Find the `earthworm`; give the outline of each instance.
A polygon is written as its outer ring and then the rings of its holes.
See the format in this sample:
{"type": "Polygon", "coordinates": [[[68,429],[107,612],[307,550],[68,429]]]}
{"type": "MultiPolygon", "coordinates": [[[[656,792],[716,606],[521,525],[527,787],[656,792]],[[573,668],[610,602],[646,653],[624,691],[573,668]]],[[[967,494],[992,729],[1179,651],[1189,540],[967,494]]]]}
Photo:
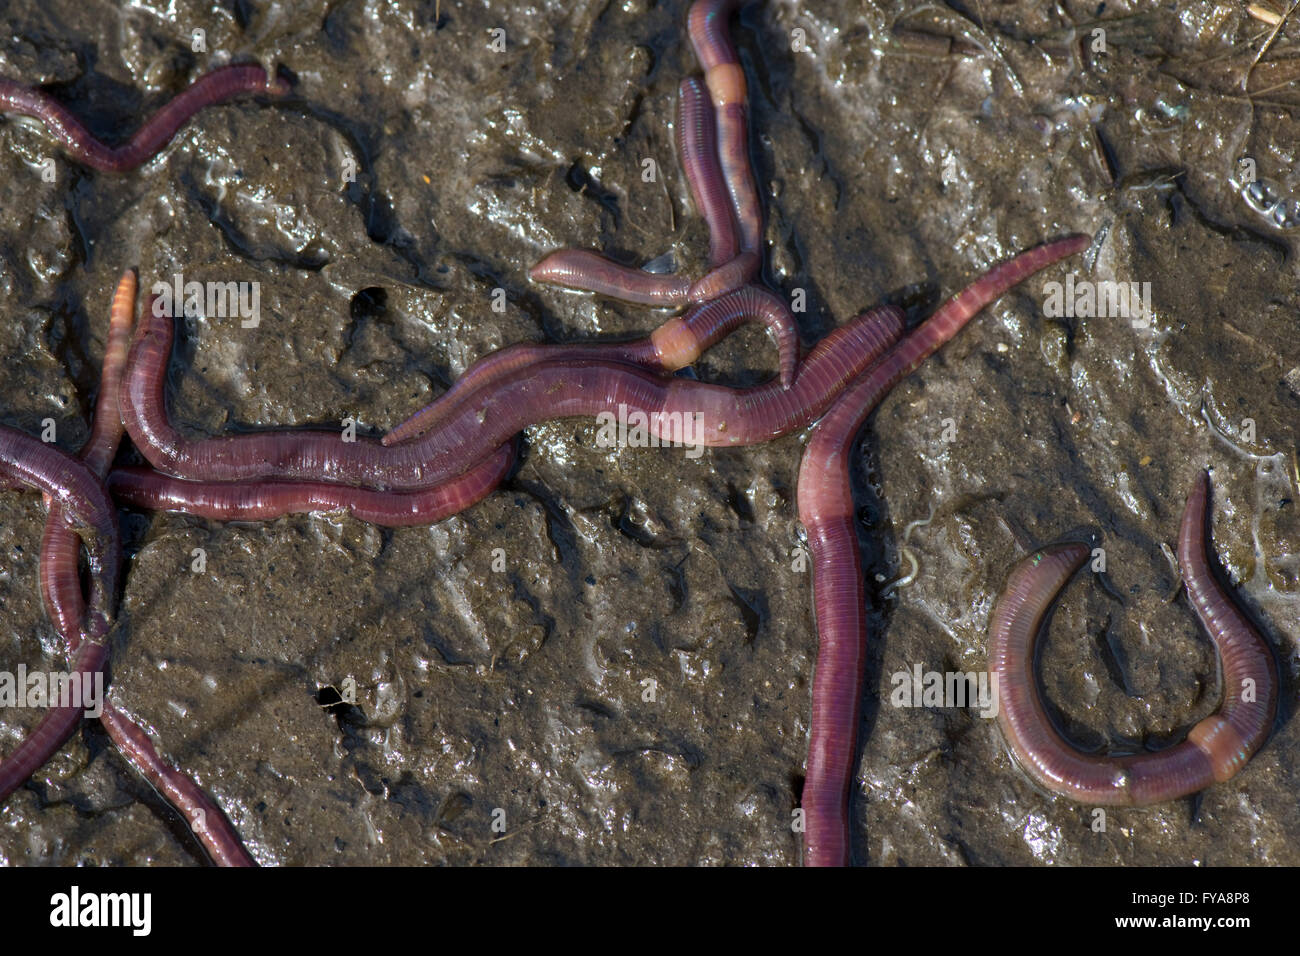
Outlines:
{"type": "Polygon", "coordinates": [[[242,94],[283,95],[289,91],[288,83],[277,77],[269,77],[261,66],[244,64],[222,67],[205,74],[154,113],[123,146],[111,147],[99,140],[60,103],[47,94],[6,78],[0,78],[0,110],[35,117],[43,123],[72,159],[95,170],[114,172],[129,171],[155,155],[193,115],[203,108],[242,94]]]}
{"type": "MultiPolygon", "coordinates": [[[[626,412],[646,417],[646,432],[666,441],[713,446],[740,446],[771,440],[816,420],[844,386],[857,376],[898,333],[895,317],[873,312],[831,332],[809,352],[789,389],[774,381],[744,390],[676,378],[667,380],[635,367],[594,361],[542,362],[521,368],[501,380],[486,396],[481,389],[443,421],[437,430],[402,444],[386,447],[370,440],[343,441],[338,432],[280,431],[190,441],[168,422],[164,393],[166,362],[175,329],[170,318],[155,316],[152,306],[144,311],[128,363],[126,387],[122,394],[122,419],[136,446],[155,468],[183,478],[221,481],[266,479],[326,481],[388,490],[429,488],[459,474],[528,425],[554,419],[626,412]]],[[[965,290],[925,324],[938,330],[974,301],[976,309],[1034,271],[1085,246],[1089,239],[1075,237],[1040,246],[1000,265],[965,290]]],[[[901,345],[900,366],[924,351],[924,337],[912,336],[901,345]]]]}
{"type": "MultiPolygon", "coordinates": [[[[88,553],[92,579],[91,602],[85,617],[84,634],[70,665],[84,686],[101,670],[107,656],[106,637],[111,626],[112,608],[116,593],[120,549],[115,510],[100,483],[84,464],[45,442],[4,426],[0,426],[0,473],[27,486],[44,492],[60,510],[62,523],[80,535],[88,553]]],[[[35,728],[25,737],[12,754],[0,762],[0,800],[6,798],[48,760],[73,733],[85,710],[79,703],[50,707],[35,728]]]]}
{"type": "Polygon", "coordinates": [[[809,423],[823,411],[836,393],[898,335],[899,328],[871,315],[832,332],[809,353],[789,390],[774,381],[745,390],[681,379],[665,379],[634,366],[594,361],[544,361],[517,369],[487,390],[477,390],[445,419],[438,430],[389,448],[366,438],[345,442],[339,433],[301,430],[187,440],[167,420],[164,391],[166,362],[174,334],[173,320],[145,309],[129,359],[121,410],[124,424],[139,451],[158,470],[191,480],[234,481],[261,479],[324,481],[388,490],[426,489],[456,476],[528,425],[551,419],[617,413],[620,408],[647,416],[651,433],[668,440],[693,439],[681,429],[698,425],[698,442],[708,445],[743,445],[769,440],[809,423]]]}
{"type": "MultiPolygon", "coordinates": [[[[125,758],[179,813],[216,864],[223,866],[252,866],[255,861],[244,847],[240,836],[221,809],[192,778],[162,756],[144,730],[106,699],[102,704],[100,722],[125,758]]],[[[77,572],[78,550],[76,536],[67,532],[52,520],[47,520],[41,555],[41,580],[45,605],[72,658],[82,643],[76,625],[85,610],[77,572]]]]}
{"type": "Polygon", "coordinates": [[[529,276],[534,281],[562,286],[573,290],[588,291],[630,302],[660,307],[674,307],[687,303],[691,282],[686,276],[654,274],[618,263],[592,251],[565,249],[549,254],[530,269],[529,276]]]}
{"type": "MultiPolygon", "coordinates": [[[[738,227],[740,254],[753,253],[752,263],[742,263],[737,269],[757,268],[762,241],[762,210],[748,152],[747,85],[743,70],[728,34],[728,18],[740,4],[735,0],[698,0],[689,11],[688,28],[691,41],[705,76],[705,81],[715,110],[719,159],[738,227]]],[[[703,286],[692,290],[692,295],[703,295],[703,286]]],[[[707,275],[700,283],[711,279],[707,275]]]]}
{"type": "MultiPolygon", "coordinates": [[[[97,479],[108,471],[123,433],[119,411],[119,392],[130,344],[135,300],[138,282],[135,270],[127,269],[119,280],[110,308],[110,320],[101,374],[100,388],[92,420],[90,437],[78,455],[97,479]]],[[[69,660],[76,653],[84,607],[73,607],[67,615],[56,613],[58,608],[47,599],[51,591],[66,584],[51,576],[61,572],[70,575],[80,596],[80,585],[77,569],[80,544],[77,535],[68,529],[61,506],[47,498],[48,513],[42,541],[41,585],[52,620],[61,635],[77,635],[77,641],[66,644],[69,660]],[[58,554],[58,560],[46,560],[46,554],[58,554]]]]}
{"type": "Polygon", "coordinates": [[[848,466],[854,438],[872,411],[891,388],[960,331],[973,316],[1008,289],[1044,267],[1089,245],[1090,237],[1077,236],[1039,246],[993,268],[940,307],[928,320],[913,330],[848,387],[814,429],[801,463],[797,487],[799,515],[807,533],[813,560],[814,600],[820,642],[814,678],[810,749],[803,795],[806,865],[845,865],[849,860],[848,794],[853,771],[867,640],[866,605],[848,466]]]}
{"type": "Polygon", "coordinates": [[[1061,589],[1091,553],[1082,544],[1064,544],[1042,549],[1016,565],[991,617],[989,645],[990,673],[996,677],[999,696],[998,723],[1018,763],[1038,782],[1050,790],[1088,804],[1143,806],[1177,799],[1233,777],[1267,739],[1276,711],[1277,667],[1270,648],[1216,580],[1209,566],[1207,538],[1208,475],[1200,472],[1188,497],[1180,528],[1179,558],[1190,604],[1213,641],[1221,661],[1223,699],[1218,711],[1194,725],[1183,742],[1158,752],[1118,756],[1083,755],[1060,736],[1051,723],[1040,698],[1034,676],[1033,651],[1045,615],[1061,589]]]}
{"type": "MultiPolygon", "coordinates": [[[[146,733],[107,700],[103,701],[100,721],[125,757],[180,813],[218,865],[255,865],[233,826],[197,783],[160,755],[146,733]]],[[[123,433],[118,407],[120,384],[129,346],[137,283],[135,270],[128,269],[119,281],[110,310],[109,333],[90,438],[79,455],[96,474],[102,476],[110,466],[123,433]]],[[[69,660],[74,660],[84,640],[80,628],[86,610],[78,572],[80,541],[63,520],[61,506],[52,505],[44,528],[40,566],[41,589],[47,612],[64,642],[69,660]]]]}
{"type": "Polygon", "coordinates": [[[762,288],[750,285],[667,321],[646,338],[624,343],[514,345],[489,354],[468,368],[445,394],[387,433],[380,441],[385,445],[394,445],[427,431],[443,420],[467,397],[524,366],[546,360],[605,360],[639,366],[654,372],[671,372],[694,363],[701,354],[740,325],[749,321],[761,321],[777,342],[780,355],[780,380],[785,388],[793,383],[798,357],[799,344],[793,316],[782,299],[762,288]]]}
{"type": "Polygon", "coordinates": [[[696,207],[708,226],[710,238],[710,267],[718,267],[733,259],[737,252],[736,228],[726,184],[723,179],[718,157],[716,122],[713,109],[704,89],[696,78],[688,77],[679,84],[677,127],[677,141],[679,157],[696,207]]]}
{"type": "Polygon", "coordinates": [[[118,501],[137,508],[178,512],[221,521],[263,521],[294,513],[321,512],[346,512],[361,521],[389,527],[428,525],[470,508],[491,493],[506,476],[514,462],[514,449],[508,443],[456,478],[434,488],[413,492],[389,492],[316,482],[198,482],[170,477],[145,468],[119,468],[108,476],[108,489],[118,501]]]}

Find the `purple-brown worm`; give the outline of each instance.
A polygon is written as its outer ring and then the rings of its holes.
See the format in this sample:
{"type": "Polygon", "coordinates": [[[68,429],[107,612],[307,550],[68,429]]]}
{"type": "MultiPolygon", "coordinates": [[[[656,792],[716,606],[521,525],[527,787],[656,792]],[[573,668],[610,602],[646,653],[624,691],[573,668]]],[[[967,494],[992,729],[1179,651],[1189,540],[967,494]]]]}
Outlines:
{"type": "MultiPolygon", "coordinates": [[[[78,648],[69,665],[85,687],[102,668],[107,656],[106,638],[111,626],[116,595],[121,551],[114,506],[97,478],[85,464],[49,444],[5,426],[0,426],[0,476],[45,493],[53,508],[59,508],[61,524],[80,537],[86,549],[91,575],[91,593],[78,648]]],[[[0,764],[0,801],[6,798],[57,751],[76,728],[85,711],[79,703],[50,707],[37,725],[0,764]]]]}
{"type": "Polygon", "coordinates": [[[0,78],[0,111],[34,117],[40,120],[73,160],[98,171],[123,172],[135,168],[156,154],[193,115],[205,107],[245,94],[284,95],[290,87],[284,80],[267,74],[261,66],[244,64],[222,67],[205,74],[155,112],[123,146],[111,147],[99,140],[59,102],[47,94],[7,78],[0,78]]]}
{"type": "Polygon", "coordinates": [[[266,521],[290,514],[317,512],[345,512],[359,520],[387,527],[430,525],[472,507],[493,491],[507,475],[515,460],[513,445],[506,444],[456,478],[434,488],[411,492],[390,492],[316,482],[295,481],[219,482],[187,481],[142,468],[118,468],[108,476],[108,487],[115,500],[135,508],[177,512],[222,521],[266,521]]]}
{"type": "Polygon", "coordinates": [[[344,442],[341,433],[312,430],[279,431],[191,440],[181,435],[168,420],[165,402],[165,372],[174,332],[172,318],[155,316],[151,307],[142,316],[130,356],[122,399],[122,420],[135,445],[156,469],[174,476],[203,481],[244,481],[260,479],[322,481],[386,490],[422,490],[441,484],[466,470],[529,425],[552,419],[634,411],[648,418],[650,432],[667,441],[689,440],[705,445],[745,445],[769,440],[810,423],[899,330],[883,327],[875,315],[834,330],[810,351],[789,390],[774,381],[743,390],[676,378],[669,380],[633,366],[591,360],[538,362],[515,370],[489,388],[475,391],[431,433],[388,448],[364,437],[344,442]],[[696,435],[685,436],[681,429],[688,419],[696,435]]]}
{"type": "Polygon", "coordinates": [[[688,31],[715,110],[719,161],[737,225],[739,251],[737,257],[697,281],[688,292],[691,301],[702,301],[728,288],[733,288],[750,280],[757,270],[762,247],[762,209],[748,151],[747,81],[728,32],[728,18],[740,4],[735,0],[696,0],[688,14],[688,31]]]}
{"type": "Polygon", "coordinates": [[[515,345],[493,352],[471,365],[444,395],[391,430],[380,441],[385,445],[395,445],[432,429],[475,392],[488,387],[527,365],[548,360],[604,360],[642,367],[652,372],[669,373],[694,363],[704,351],[746,322],[761,322],[777,342],[779,353],[779,377],[784,388],[793,383],[798,359],[799,342],[792,313],[779,297],[757,286],[747,286],[671,319],[656,329],[648,338],[622,343],[515,345]]]}
{"type": "Polygon", "coordinates": [[[819,646],[814,678],[810,746],[803,797],[805,865],[847,865],[850,855],[848,801],[853,772],[867,641],[866,604],[848,465],[856,434],[887,392],[960,331],[975,314],[1013,286],[1051,263],[1088,247],[1088,236],[1077,236],[1039,246],[997,266],[962,290],[898,343],[847,388],[814,429],[801,463],[796,491],[800,518],[806,530],[813,561],[814,599],[819,646]]]}
{"type": "MultiPolygon", "coordinates": [[[[230,481],[265,479],[325,481],[384,490],[429,488],[458,475],[527,426],[552,419],[626,413],[646,416],[648,432],[663,440],[710,446],[740,446],[771,440],[816,420],[845,386],[864,370],[898,330],[878,314],[869,314],[829,333],[805,358],[790,389],[775,381],[743,390],[677,378],[665,379],[638,368],[598,361],[541,362],[518,369],[486,392],[479,390],[431,432],[408,442],[386,447],[372,440],[343,441],[340,433],[316,431],[280,431],[192,440],[181,435],[168,420],[165,403],[165,370],[174,332],[173,319],[154,315],[152,306],[144,311],[131,352],[122,399],[123,422],[138,450],[160,471],[193,480],[230,481]]],[[[1088,240],[1073,237],[1030,250],[994,269],[988,282],[977,282],[959,296],[960,303],[1003,292],[1024,275],[1077,250],[1088,240]]]]}
{"type": "MultiPolygon", "coordinates": [[[[179,812],[215,863],[227,866],[255,865],[232,824],[219,807],[192,778],[161,756],[146,732],[107,700],[103,701],[99,720],[123,755],[179,812]]],[[[120,384],[129,348],[137,284],[135,270],[127,270],[117,286],[110,311],[109,332],[90,437],[79,456],[98,477],[108,472],[123,433],[118,409],[120,384]]],[[[83,643],[82,624],[86,610],[78,570],[80,540],[67,526],[60,506],[51,502],[42,540],[40,575],[42,595],[49,616],[63,640],[70,661],[75,659],[83,643]]]]}
{"type": "Polygon", "coordinates": [[[1116,756],[1082,754],[1058,733],[1042,705],[1034,674],[1034,648],[1046,614],[1060,591],[1091,553],[1084,544],[1062,544],[1039,550],[1016,565],[991,617],[989,636],[989,671],[997,680],[1000,728],[1017,762],[1033,779],[1051,791],[1087,804],[1143,806],[1180,798],[1235,776],[1264,743],[1275,720],[1278,686],[1276,662],[1266,642],[1217,581],[1209,565],[1207,537],[1209,482],[1206,472],[1200,472],[1188,497],[1180,528],[1178,556],[1189,602],[1214,643],[1221,662],[1223,695],[1219,710],[1194,725],[1183,742],[1158,752],[1116,756]]]}

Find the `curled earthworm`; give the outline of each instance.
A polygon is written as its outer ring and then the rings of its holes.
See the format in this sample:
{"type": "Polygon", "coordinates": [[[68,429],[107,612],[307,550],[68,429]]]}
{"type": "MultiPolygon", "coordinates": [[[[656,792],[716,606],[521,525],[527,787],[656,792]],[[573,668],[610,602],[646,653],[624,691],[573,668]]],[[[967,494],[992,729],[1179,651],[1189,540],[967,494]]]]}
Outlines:
{"type": "Polygon", "coordinates": [[[60,103],[47,94],[6,78],[0,78],[0,111],[30,116],[40,120],[73,160],[94,169],[111,172],[123,172],[135,168],[156,154],[193,115],[205,107],[245,94],[283,95],[289,91],[288,83],[277,77],[269,76],[261,66],[244,64],[222,67],[205,74],[153,114],[123,146],[111,147],[100,141],[60,103]]]}
{"type": "Polygon", "coordinates": [[[813,558],[814,599],[819,646],[814,678],[810,749],[803,792],[805,865],[846,865],[849,860],[848,796],[853,770],[867,642],[866,604],[851,488],[849,465],[854,438],[881,399],[897,383],[954,336],[980,310],[1022,280],[1050,264],[1087,247],[1090,237],[1076,236],[1039,246],[999,265],[958,293],[854,380],[815,427],[801,462],[797,488],[798,507],[813,558]]]}
{"type": "Polygon", "coordinates": [[[762,246],[762,210],[748,152],[747,88],[744,73],[727,31],[728,18],[740,4],[735,0],[696,0],[688,14],[689,36],[705,76],[705,81],[715,110],[719,160],[738,228],[739,253],[736,259],[697,281],[688,292],[692,301],[699,301],[723,289],[749,281],[757,269],[762,246]]]}
{"type": "Polygon", "coordinates": [[[747,286],[667,321],[647,338],[624,343],[514,345],[489,354],[469,367],[445,394],[391,430],[380,441],[385,445],[394,445],[432,429],[454,411],[463,400],[525,366],[545,360],[604,360],[633,365],[657,372],[671,372],[694,363],[702,353],[746,321],[761,321],[776,341],[780,356],[780,380],[784,388],[793,383],[797,364],[799,344],[793,316],[781,298],[757,286],[747,286]]]}
{"type": "Polygon", "coordinates": [[[1275,717],[1278,688],[1275,659],[1265,641],[1216,580],[1209,566],[1207,536],[1209,477],[1202,470],[1194,481],[1181,521],[1178,554],[1190,604],[1213,641],[1221,661],[1223,697],[1219,710],[1194,725],[1183,742],[1158,752],[1118,756],[1085,755],[1073,747],[1054,729],[1039,696],[1033,669],[1034,647],[1045,615],[1061,589],[1091,553],[1083,544],[1062,544],[1040,550],[1016,565],[990,620],[989,670],[997,679],[999,698],[998,723],[1018,763],[1038,782],[1051,791],[1088,804],[1144,806],[1176,799],[1233,777],[1266,740],[1275,717]]]}
{"type": "MultiPolygon", "coordinates": [[[[223,812],[195,781],[160,755],[147,734],[129,717],[106,700],[102,702],[100,721],[123,755],[179,812],[216,864],[229,866],[254,864],[238,834],[223,812]]],[[[96,475],[102,476],[110,466],[123,433],[118,407],[120,383],[128,352],[137,283],[135,270],[127,270],[119,281],[110,310],[109,331],[90,439],[79,455],[96,475]]],[[[83,644],[82,622],[86,612],[78,570],[80,544],[77,535],[66,526],[61,505],[51,503],[42,540],[40,575],[42,594],[47,612],[64,642],[69,660],[75,660],[83,644]]]]}

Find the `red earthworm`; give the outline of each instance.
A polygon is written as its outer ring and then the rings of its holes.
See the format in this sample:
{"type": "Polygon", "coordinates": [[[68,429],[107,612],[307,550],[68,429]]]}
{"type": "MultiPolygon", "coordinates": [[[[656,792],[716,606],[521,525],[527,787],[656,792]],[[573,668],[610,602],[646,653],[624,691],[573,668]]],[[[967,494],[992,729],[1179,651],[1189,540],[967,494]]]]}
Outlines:
{"type": "MultiPolygon", "coordinates": [[[[135,298],[138,284],[135,269],[127,269],[118,282],[110,308],[110,320],[101,375],[100,389],[92,421],[90,437],[78,455],[96,477],[101,477],[108,471],[123,433],[119,410],[120,385],[130,347],[135,298]]],[[[47,498],[48,514],[42,541],[41,583],[48,609],[59,633],[66,635],[78,635],[76,642],[66,645],[70,661],[76,651],[84,608],[78,607],[68,615],[61,615],[49,600],[50,593],[62,583],[54,577],[59,567],[76,582],[76,591],[81,594],[77,566],[80,545],[78,537],[68,529],[60,506],[47,498]],[[57,555],[57,560],[45,561],[46,554],[57,555]]]]}
{"type": "MultiPolygon", "coordinates": [[[[745,76],[727,30],[729,16],[740,4],[735,0],[698,0],[689,11],[688,29],[692,44],[705,75],[705,82],[715,109],[719,158],[738,227],[740,252],[754,254],[751,268],[756,269],[762,246],[762,210],[748,152],[747,86],[745,76]]],[[[704,283],[711,281],[707,275],[691,291],[692,296],[704,294],[704,283]]],[[[710,283],[715,287],[725,284],[721,278],[713,278],[710,283]]]]}
{"type": "MultiPolygon", "coordinates": [[[[145,731],[109,701],[104,700],[99,720],[125,758],[182,816],[214,862],[223,866],[252,866],[256,862],[245,848],[238,833],[220,808],[192,778],[161,756],[145,731]]],[[[78,544],[76,536],[66,532],[54,520],[47,520],[41,555],[41,578],[44,603],[72,658],[82,644],[77,625],[84,613],[84,601],[77,572],[78,544]]]]}
{"type": "MultiPolygon", "coordinates": [[[[221,865],[255,865],[232,824],[195,781],[160,755],[146,733],[105,699],[99,719],[124,756],[181,814],[215,862],[221,865]]],[[[137,282],[135,270],[128,269],[119,281],[112,302],[107,343],[90,439],[79,455],[95,473],[101,476],[108,471],[123,433],[118,407],[120,384],[129,348],[137,282]]],[[[69,660],[75,660],[84,639],[80,627],[86,611],[78,571],[80,541],[63,520],[60,506],[52,505],[44,528],[40,567],[41,589],[47,612],[64,642],[69,660]]]]}
{"type": "Polygon", "coordinates": [[[99,171],[123,172],[134,168],[155,155],[193,115],[203,108],[242,94],[284,95],[290,89],[284,80],[269,76],[261,66],[244,64],[218,68],[204,75],[154,113],[124,146],[111,147],[100,141],[60,103],[45,93],[5,78],[0,78],[0,110],[35,117],[41,121],[75,161],[99,171]]]}
{"type": "MultiPolygon", "coordinates": [[[[84,464],[51,446],[15,430],[0,425],[0,474],[43,492],[61,509],[61,521],[80,535],[87,550],[92,577],[91,599],[80,644],[70,666],[79,675],[83,687],[101,670],[107,655],[106,637],[110,627],[116,590],[120,549],[115,510],[99,482],[84,464]]],[[[8,796],[50,758],[74,731],[85,710],[81,705],[51,706],[36,727],[0,765],[0,800],[8,796]]]]}
{"type": "Polygon", "coordinates": [[[1181,743],[1157,752],[1117,756],[1097,756],[1080,753],[1057,733],[1043,707],[1033,673],[1033,650],[1045,615],[1061,589],[1091,553],[1085,545],[1067,544],[1046,548],[1021,561],[1013,570],[991,618],[989,644],[990,673],[996,677],[999,697],[998,723],[1018,763],[1037,781],[1052,791],[1089,804],[1143,806],[1177,799],[1233,777],[1266,740],[1276,713],[1277,667],[1269,647],[1215,579],[1208,562],[1207,527],[1208,476],[1200,472],[1188,497],[1180,528],[1179,560],[1190,603],[1212,640],[1220,657],[1224,692],[1219,710],[1196,724],[1181,743]]]}
{"type": "Polygon", "coordinates": [[[761,321],[777,342],[780,355],[780,381],[785,388],[794,382],[799,344],[793,316],[781,298],[761,288],[750,285],[667,321],[646,338],[624,343],[515,345],[493,352],[471,365],[447,392],[383,436],[380,443],[391,446],[428,431],[451,414],[462,401],[526,365],[548,360],[604,360],[638,366],[654,372],[671,372],[694,363],[702,353],[746,321],[761,321]]]}
{"type": "Polygon", "coordinates": [[[729,197],[718,160],[716,122],[712,107],[699,80],[689,76],[679,84],[677,127],[677,143],[680,160],[696,207],[708,226],[710,237],[710,267],[718,267],[733,259],[737,252],[736,228],[729,197]]]}
{"type": "Polygon", "coordinates": [[[933,316],[902,339],[840,395],[813,432],[801,463],[797,488],[800,518],[805,527],[814,563],[814,600],[820,642],[814,680],[810,749],[802,801],[804,812],[806,865],[845,865],[849,860],[848,795],[852,776],[867,639],[865,598],[850,481],[849,462],[854,437],[885,394],[951,338],[985,306],[1025,278],[1049,264],[1086,247],[1091,239],[1081,235],[1040,246],[992,269],[940,307],[933,316]]]}
{"type": "Polygon", "coordinates": [[[694,303],[705,302],[718,297],[728,292],[744,286],[756,276],[759,264],[759,255],[755,252],[740,252],[730,260],[717,268],[712,270],[692,284],[688,292],[688,300],[694,303]]]}
{"type": "Polygon", "coordinates": [[[123,421],[137,448],[158,471],[194,480],[229,481],[264,479],[323,481],[388,490],[411,490],[431,487],[454,477],[530,424],[557,418],[587,416],[623,409],[648,416],[651,433],[668,440],[682,439],[681,426],[700,424],[699,443],[707,445],[740,445],[766,441],[809,423],[823,411],[836,393],[898,335],[898,326],[886,327],[876,318],[860,320],[833,331],[808,354],[789,390],[774,381],[746,390],[680,379],[667,380],[637,367],[594,361],[546,361],[519,368],[487,390],[479,389],[434,431],[402,444],[386,447],[366,438],[345,442],[339,433],[316,431],[279,431],[190,441],[168,422],[164,393],[166,364],[174,332],[172,318],[154,316],[151,306],[144,310],[129,359],[121,406],[123,421]]]}
{"type": "Polygon", "coordinates": [[[505,445],[461,475],[435,488],[414,492],[386,492],[333,484],[306,482],[198,482],[170,477],[146,468],[125,468],[114,470],[107,479],[110,492],[117,500],[133,507],[178,512],[221,521],[263,521],[294,513],[345,511],[361,521],[389,527],[400,527],[432,524],[472,507],[493,491],[509,471],[515,459],[512,445],[505,445]]]}
{"type": "Polygon", "coordinates": [[[37,488],[50,497],[52,509],[56,506],[62,509],[64,523],[79,535],[87,551],[92,585],[86,633],[107,634],[112,617],[111,610],[116,593],[120,547],[115,508],[95,474],[82,462],[44,442],[5,426],[0,426],[0,473],[30,488],[37,488]]]}
{"type": "Polygon", "coordinates": [[[687,303],[691,282],[687,277],[672,274],[660,275],[617,263],[595,252],[584,250],[563,249],[550,254],[531,268],[528,274],[532,280],[582,291],[588,291],[630,302],[660,307],[673,307],[687,303]]]}
{"type": "MultiPolygon", "coordinates": [[[[834,330],[811,350],[788,390],[775,381],[743,390],[676,378],[666,380],[638,368],[591,361],[538,363],[514,371],[485,395],[478,390],[433,432],[388,448],[370,440],[343,441],[337,432],[281,431],[190,441],[167,421],[164,390],[165,369],[174,331],[172,319],[155,316],[146,308],[128,362],[127,385],[122,395],[122,419],[138,450],[161,472],[196,480],[232,481],[262,478],[321,481],[397,490],[428,488],[460,473],[528,425],[553,419],[628,412],[647,417],[647,433],[664,440],[711,446],[738,446],[771,440],[816,420],[844,387],[875,358],[875,349],[898,332],[875,314],[834,330]]],[[[1089,240],[1076,237],[1037,247],[1001,265],[967,289],[926,324],[936,331],[971,301],[994,298],[1028,274],[1083,247],[1089,240]]],[[[924,338],[912,335],[899,347],[920,353],[924,338]]],[[[907,351],[899,362],[915,356],[907,351]]]]}

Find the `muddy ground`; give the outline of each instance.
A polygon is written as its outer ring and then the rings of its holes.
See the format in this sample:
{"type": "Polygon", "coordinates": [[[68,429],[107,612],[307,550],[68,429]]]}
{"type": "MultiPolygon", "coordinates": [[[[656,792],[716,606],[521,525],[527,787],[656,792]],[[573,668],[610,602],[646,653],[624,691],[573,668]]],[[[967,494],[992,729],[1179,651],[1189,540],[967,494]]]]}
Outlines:
{"type": "MultiPolygon", "coordinates": [[[[1300,733],[1293,718],[1300,622],[1300,526],[1296,461],[1300,397],[1295,236],[1243,199],[1244,157],[1279,195],[1300,194],[1289,58],[1300,48],[1300,23],[1287,26],[1243,87],[1266,28],[1239,4],[827,3],[750,3],[734,30],[751,86],[754,155],[767,211],[768,283],[788,296],[805,289],[804,344],[881,299],[906,305],[913,321],[997,260],[1048,238],[1086,230],[1094,247],[1003,298],[885,401],[865,433],[857,485],[875,614],[853,814],[855,862],[870,864],[1300,864],[1300,733]],[[891,707],[891,673],[984,668],[987,617],[1009,567],[1027,549],[1072,533],[1094,533],[1108,554],[1107,584],[1081,578],[1070,585],[1042,656],[1043,687],[1066,733],[1085,748],[1161,747],[1217,706],[1216,656],[1181,596],[1167,556],[1193,474],[1214,467],[1214,536],[1225,567],[1278,653],[1284,692],[1277,732],[1241,776],[1194,799],[1146,810],[1112,810],[1099,834],[1089,808],[1043,794],[1009,762],[994,724],[967,711],[891,707]],[[1044,316],[1045,282],[1075,279],[1150,283],[1152,319],[1044,316]]],[[[128,550],[110,693],[216,796],[262,864],[797,864],[790,819],[802,780],[817,640],[793,494],[804,434],[690,460],[678,450],[597,448],[593,423],[566,420],[530,429],[518,473],[477,508],[432,528],[388,531],[327,514],[226,525],[178,516],[122,513],[128,550]],[[354,708],[335,703],[347,677],[358,686],[354,708]]],[[[684,33],[686,2],[547,2],[138,3],[115,17],[63,0],[19,0],[4,7],[0,73],[44,85],[112,142],[203,70],[235,58],[285,67],[297,84],[287,103],[240,102],[203,111],[156,160],[130,175],[92,174],[61,156],[39,126],[0,123],[0,422],[34,433],[53,418],[60,448],[78,449],[87,432],[115,279],[136,264],[146,286],[162,278],[260,282],[261,323],[190,318],[173,362],[173,417],[192,434],[358,420],[363,434],[380,435],[445,388],[475,358],[508,343],[640,336],[665,315],[530,284],[526,268],[557,246],[595,247],[634,263],[668,254],[696,274],[708,246],[675,159],[671,126],[677,81],[697,68],[684,33]]],[[[12,864],[199,864],[204,858],[172,812],[90,726],[0,809],[0,859],[12,864]]],[[[38,601],[39,498],[0,494],[0,654],[7,669],[55,666],[57,641],[38,601]]],[[[773,374],[775,349],[753,329],[722,343],[697,368],[702,379],[752,385],[773,374]]],[[[0,713],[0,750],[9,751],[33,713],[0,713]]]]}

